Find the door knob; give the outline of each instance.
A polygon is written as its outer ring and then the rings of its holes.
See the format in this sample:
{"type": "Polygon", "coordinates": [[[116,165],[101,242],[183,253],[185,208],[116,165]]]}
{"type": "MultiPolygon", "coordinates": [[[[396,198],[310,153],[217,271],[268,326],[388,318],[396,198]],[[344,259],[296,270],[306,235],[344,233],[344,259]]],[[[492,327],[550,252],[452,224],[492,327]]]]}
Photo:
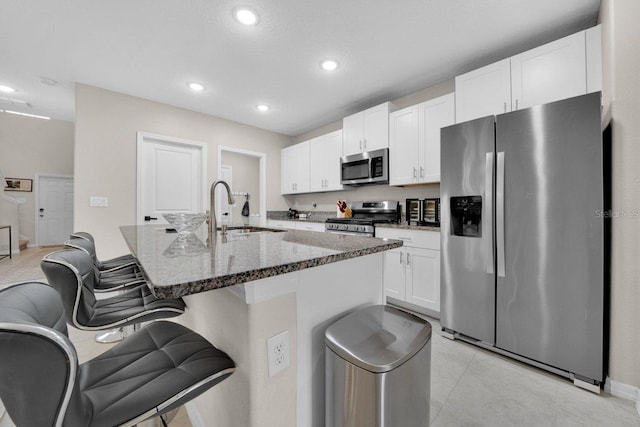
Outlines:
{"type": "Polygon", "coordinates": [[[147,216],[144,217],[144,221],[147,221],[155,220],[159,219],[156,217],[152,217],[147,215],[147,216]]]}

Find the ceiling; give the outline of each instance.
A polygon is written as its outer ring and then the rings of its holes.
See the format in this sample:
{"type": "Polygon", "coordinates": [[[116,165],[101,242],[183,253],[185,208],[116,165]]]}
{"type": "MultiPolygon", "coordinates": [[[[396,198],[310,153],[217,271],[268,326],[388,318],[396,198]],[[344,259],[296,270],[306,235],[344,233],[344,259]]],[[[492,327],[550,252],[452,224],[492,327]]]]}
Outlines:
{"type": "Polygon", "coordinates": [[[294,137],[362,109],[425,88],[475,68],[595,25],[601,0],[205,0],[0,0],[0,85],[12,86],[18,91],[1,97],[27,102],[29,106],[0,99],[0,108],[49,116],[56,119],[74,121],[74,84],[82,83],[233,120],[294,137]],[[233,17],[233,9],[247,5],[259,14],[259,24],[249,27],[239,24],[233,17]],[[322,71],[318,63],[328,57],[339,60],[339,68],[333,72],[322,71]],[[192,80],[202,83],[207,90],[196,94],[185,85],[192,80]],[[272,109],[265,113],[256,110],[256,104],[267,103],[272,109]]]}

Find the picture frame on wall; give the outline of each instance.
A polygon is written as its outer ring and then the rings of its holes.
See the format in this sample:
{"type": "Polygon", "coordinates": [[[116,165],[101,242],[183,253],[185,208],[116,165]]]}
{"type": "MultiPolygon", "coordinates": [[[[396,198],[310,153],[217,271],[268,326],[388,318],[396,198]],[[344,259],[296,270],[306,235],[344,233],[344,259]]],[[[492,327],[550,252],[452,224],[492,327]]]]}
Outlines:
{"type": "Polygon", "coordinates": [[[32,192],[32,179],[10,178],[5,178],[5,186],[4,191],[8,191],[32,192]]]}

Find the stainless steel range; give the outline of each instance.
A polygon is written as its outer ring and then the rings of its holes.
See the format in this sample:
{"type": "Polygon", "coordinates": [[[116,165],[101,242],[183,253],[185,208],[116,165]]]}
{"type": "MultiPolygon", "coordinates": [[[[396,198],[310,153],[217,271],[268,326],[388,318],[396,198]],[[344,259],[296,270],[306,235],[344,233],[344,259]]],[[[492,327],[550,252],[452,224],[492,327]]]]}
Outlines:
{"type": "Polygon", "coordinates": [[[330,232],[345,234],[373,237],[375,232],[375,224],[386,223],[400,223],[400,205],[398,201],[365,201],[361,202],[352,202],[351,209],[353,216],[350,218],[330,218],[325,221],[325,231],[330,232]]]}

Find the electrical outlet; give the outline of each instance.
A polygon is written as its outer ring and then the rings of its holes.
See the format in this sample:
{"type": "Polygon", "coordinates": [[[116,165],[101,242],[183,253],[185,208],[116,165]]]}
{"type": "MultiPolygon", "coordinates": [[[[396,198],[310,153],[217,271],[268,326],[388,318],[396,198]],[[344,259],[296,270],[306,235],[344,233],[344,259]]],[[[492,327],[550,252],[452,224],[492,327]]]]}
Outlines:
{"type": "Polygon", "coordinates": [[[287,330],[286,330],[272,337],[267,340],[267,356],[269,377],[272,377],[284,369],[289,366],[289,335],[287,330]]]}

